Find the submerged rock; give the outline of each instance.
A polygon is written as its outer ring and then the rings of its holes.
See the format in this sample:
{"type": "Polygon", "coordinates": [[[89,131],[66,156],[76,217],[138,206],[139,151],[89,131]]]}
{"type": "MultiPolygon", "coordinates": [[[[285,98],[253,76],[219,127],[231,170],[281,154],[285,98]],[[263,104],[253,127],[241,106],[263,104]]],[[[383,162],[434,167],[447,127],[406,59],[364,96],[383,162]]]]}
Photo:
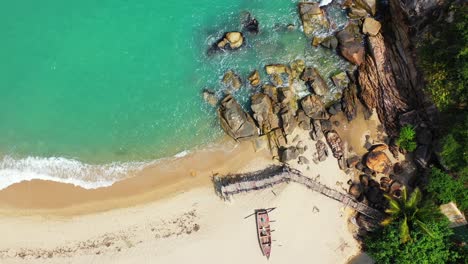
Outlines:
{"type": "Polygon", "coordinates": [[[235,140],[241,140],[250,139],[258,135],[258,129],[254,121],[250,115],[244,111],[234,98],[230,95],[227,95],[221,102],[218,110],[218,114],[220,121],[221,126],[225,132],[235,140]]]}
{"type": "Polygon", "coordinates": [[[248,79],[250,83],[253,87],[256,87],[260,85],[260,76],[258,71],[256,70],[254,70],[250,75],[248,78],[248,79]]]}
{"type": "Polygon", "coordinates": [[[328,119],[329,115],[325,109],[324,105],[320,99],[317,95],[311,95],[304,97],[301,101],[301,105],[303,110],[305,114],[311,118],[316,119],[328,119]]]}
{"type": "Polygon", "coordinates": [[[259,33],[259,23],[256,19],[252,17],[250,13],[249,12],[246,18],[243,23],[244,29],[246,31],[252,34],[256,34],[255,35],[259,33]]]}
{"type": "Polygon", "coordinates": [[[262,134],[265,134],[279,127],[279,120],[277,115],[273,111],[272,102],[269,96],[261,93],[252,95],[251,100],[251,108],[254,114],[253,115],[254,119],[256,120],[262,134]]]}
{"type": "Polygon", "coordinates": [[[379,32],[381,28],[381,26],[380,22],[370,17],[366,17],[368,18],[365,18],[362,29],[364,34],[367,34],[371,36],[376,36],[379,32]]]}
{"type": "Polygon", "coordinates": [[[242,85],[242,81],[239,75],[238,75],[231,70],[228,70],[223,77],[222,82],[225,86],[226,88],[230,89],[235,90],[239,89],[242,85]]]}
{"type": "Polygon", "coordinates": [[[205,101],[206,102],[212,106],[216,106],[218,102],[218,100],[217,96],[216,96],[214,91],[208,89],[204,89],[202,93],[203,97],[203,98],[205,101]]]}

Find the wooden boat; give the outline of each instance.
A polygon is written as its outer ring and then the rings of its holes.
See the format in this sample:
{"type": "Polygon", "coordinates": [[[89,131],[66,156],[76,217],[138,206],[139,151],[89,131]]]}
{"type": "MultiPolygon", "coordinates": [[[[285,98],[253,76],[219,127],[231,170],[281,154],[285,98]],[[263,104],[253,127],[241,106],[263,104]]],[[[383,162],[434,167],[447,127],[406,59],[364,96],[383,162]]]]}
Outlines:
{"type": "Polygon", "coordinates": [[[272,242],[271,235],[270,221],[268,213],[268,210],[264,209],[257,209],[259,210],[255,210],[257,232],[259,244],[263,254],[267,259],[269,259],[271,251],[271,246],[272,242]]]}

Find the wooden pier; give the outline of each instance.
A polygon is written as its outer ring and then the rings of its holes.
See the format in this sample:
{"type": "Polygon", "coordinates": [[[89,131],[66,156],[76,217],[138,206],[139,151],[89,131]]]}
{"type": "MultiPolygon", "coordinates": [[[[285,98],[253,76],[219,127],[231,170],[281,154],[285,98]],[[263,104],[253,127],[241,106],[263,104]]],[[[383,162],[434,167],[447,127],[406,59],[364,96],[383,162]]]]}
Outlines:
{"type": "Polygon", "coordinates": [[[383,218],[383,214],[379,211],[366,205],[366,204],[356,201],[353,197],[349,195],[330,188],[313,179],[306,177],[299,171],[291,169],[288,167],[284,166],[282,167],[272,167],[266,170],[246,175],[238,175],[223,177],[214,177],[213,180],[217,194],[224,199],[229,199],[229,197],[235,194],[268,188],[281,183],[288,183],[292,181],[305,186],[309,189],[317,192],[323,195],[340,202],[347,207],[350,207],[367,216],[376,220],[379,220],[383,218]]]}

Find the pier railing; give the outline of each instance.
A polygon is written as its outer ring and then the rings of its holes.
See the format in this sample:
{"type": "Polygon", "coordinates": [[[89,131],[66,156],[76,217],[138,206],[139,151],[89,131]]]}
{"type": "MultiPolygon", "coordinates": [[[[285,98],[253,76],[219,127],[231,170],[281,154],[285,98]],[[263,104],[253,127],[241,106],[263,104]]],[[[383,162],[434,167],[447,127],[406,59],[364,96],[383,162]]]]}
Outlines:
{"type": "Polygon", "coordinates": [[[235,194],[268,188],[278,184],[293,182],[306,186],[310,190],[315,191],[323,195],[340,202],[346,206],[351,208],[371,218],[378,220],[383,219],[383,214],[379,211],[363,203],[356,201],[353,197],[348,194],[340,192],[303,175],[300,171],[294,170],[288,167],[275,166],[262,171],[244,175],[238,175],[222,177],[213,177],[216,193],[222,198],[227,200],[231,196],[235,194]]]}

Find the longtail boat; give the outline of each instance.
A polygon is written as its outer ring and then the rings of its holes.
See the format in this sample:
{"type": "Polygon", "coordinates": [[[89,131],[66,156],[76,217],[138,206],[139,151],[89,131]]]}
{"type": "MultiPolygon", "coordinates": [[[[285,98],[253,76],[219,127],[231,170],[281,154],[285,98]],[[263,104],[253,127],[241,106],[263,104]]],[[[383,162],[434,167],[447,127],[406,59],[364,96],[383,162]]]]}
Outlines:
{"type": "Polygon", "coordinates": [[[259,244],[263,254],[267,259],[269,259],[271,251],[271,245],[272,241],[271,236],[270,219],[269,218],[268,211],[265,209],[257,209],[259,210],[255,210],[256,220],[257,232],[259,244]]]}

